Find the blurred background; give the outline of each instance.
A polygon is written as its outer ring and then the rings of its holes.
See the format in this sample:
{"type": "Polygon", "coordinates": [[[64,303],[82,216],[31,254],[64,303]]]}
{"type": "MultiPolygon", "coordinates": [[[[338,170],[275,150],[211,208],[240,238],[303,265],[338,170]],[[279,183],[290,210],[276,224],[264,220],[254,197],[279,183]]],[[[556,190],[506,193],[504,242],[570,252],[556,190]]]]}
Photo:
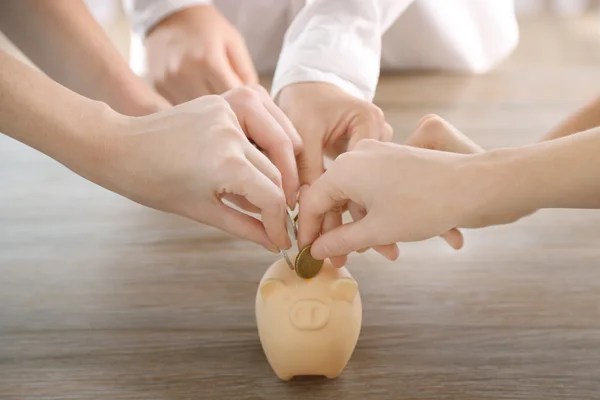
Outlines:
{"type": "MultiPolygon", "coordinates": [[[[561,61],[548,49],[554,47],[543,44],[546,42],[559,39],[559,30],[567,25],[569,30],[577,31],[579,35],[588,40],[597,40],[600,44],[600,0],[516,0],[515,3],[518,16],[522,24],[521,29],[526,31],[533,30],[536,36],[543,35],[545,31],[549,37],[537,43],[535,59],[540,62],[561,61]],[[553,30],[555,23],[563,25],[556,26],[557,30],[553,30]]],[[[130,61],[130,55],[136,56],[138,50],[135,43],[132,44],[128,21],[122,10],[122,0],[84,0],[96,18],[105,28],[108,34],[125,58],[130,61]]],[[[0,49],[7,50],[27,62],[27,60],[0,33],[0,49]]],[[[527,47],[527,43],[520,42],[520,47],[527,47]]]]}

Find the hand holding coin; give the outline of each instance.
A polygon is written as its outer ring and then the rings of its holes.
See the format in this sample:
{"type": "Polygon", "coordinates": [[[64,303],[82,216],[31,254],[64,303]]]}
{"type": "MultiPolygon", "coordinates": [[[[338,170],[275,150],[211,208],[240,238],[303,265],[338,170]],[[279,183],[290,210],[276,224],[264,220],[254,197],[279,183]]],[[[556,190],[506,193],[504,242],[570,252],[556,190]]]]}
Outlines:
{"type": "MultiPolygon", "coordinates": [[[[295,271],[298,276],[304,279],[310,279],[317,275],[323,264],[323,260],[317,260],[312,257],[310,253],[310,244],[300,251],[295,254],[297,254],[293,263],[288,254],[285,250],[281,250],[283,256],[289,268],[295,271]]],[[[287,227],[293,247],[297,247],[297,224],[298,216],[293,216],[291,210],[287,209],[287,227]]]]}
{"type": "Polygon", "coordinates": [[[308,245],[299,252],[296,258],[295,263],[295,271],[298,276],[304,279],[310,279],[316,276],[320,271],[323,265],[324,260],[317,260],[312,257],[310,253],[311,245],[308,245]]]}

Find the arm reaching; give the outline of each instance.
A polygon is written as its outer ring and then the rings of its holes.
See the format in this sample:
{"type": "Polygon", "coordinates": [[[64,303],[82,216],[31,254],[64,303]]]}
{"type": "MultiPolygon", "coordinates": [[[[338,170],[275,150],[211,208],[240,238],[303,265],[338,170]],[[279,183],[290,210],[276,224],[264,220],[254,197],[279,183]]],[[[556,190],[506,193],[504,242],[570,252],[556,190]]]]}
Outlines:
{"type": "MultiPolygon", "coordinates": [[[[414,0],[315,0],[308,2],[295,18],[287,31],[273,81],[272,95],[295,126],[303,140],[303,149],[298,156],[299,179],[302,184],[310,184],[324,172],[324,155],[334,158],[349,149],[362,139],[369,138],[386,141],[390,140],[393,132],[380,109],[372,103],[379,76],[382,36],[400,14],[414,0]]],[[[327,231],[341,225],[342,217],[340,212],[332,211],[325,217],[322,231],[327,231]]],[[[331,259],[334,265],[339,266],[345,264],[345,257],[331,259]]]]}
{"type": "Polygon", "coordinates": [[[299,247],[312,242],[312,255],[317,259],[345,255],[363,248],[423,240],[440,235],[456,227],[475,228],[491,225],[497,215],[525,214],[529,210],[547,208],[600,208],[600,134],[600,127],[574,135],[518,148],[500,149],[468,155],[398,145],[368,140],[360,142],[355,150],[339,157],[328,170],[300,198],[299,247]],[[360,219],[332,230],[318,237],[323,215],[333,208],[339,207],[351,201],[361,208],[360,219]]]}
{"type": "Polygon", "coordinates": [[[155,92],[134,74],[81,0],[60,1],[12,0],[0,1],[0,29],[43,71],[57,82],[87,97],[105,102],[120,112],[129,115],[143,115],[168,107],[169,103],[155,92]]]}
{"type": "Polygon", "coordinates": [[[381,46],[382,36],[397,18],[414,0],[315,0],[307,2],[289,27],[285,36],[282,50],[273,80],[272,97],[276,99],[281,89],[293,83],[313,81],[332,83],[355,97],[371,102],[374,96],[380,72],[381,46]]]}
{"type": "Polygon", "coordinates": [[[543,137],[542,140],[550,140],[570,135],[574,133],[585,131],[595,127],[600,126],[600,96],[568,117],[551,130],[548,134],[543,137]]]}
{"type": "Polygon", "coordinates": [[[273,136],[285,147],[292,148],[285,131],[288,122],[272,110],[273,104],[243,89],[232,91],[223,96],[207,96],[145,117],[128,117],[117,113],[104,104],[74,93],[0,51],[0,131],[53,158],[81,176],[105,188],[151,208],[183,216],[221,229],[235,236],[255,242],[274,252],[291,246],[285,223],[285,197],[280,173],[264,154],[251,144],[249,138],[259,143],[273,136]],[[262,221],[225,205],[221,199],[229,197],[240,201],[262,215],[262,221]]]}

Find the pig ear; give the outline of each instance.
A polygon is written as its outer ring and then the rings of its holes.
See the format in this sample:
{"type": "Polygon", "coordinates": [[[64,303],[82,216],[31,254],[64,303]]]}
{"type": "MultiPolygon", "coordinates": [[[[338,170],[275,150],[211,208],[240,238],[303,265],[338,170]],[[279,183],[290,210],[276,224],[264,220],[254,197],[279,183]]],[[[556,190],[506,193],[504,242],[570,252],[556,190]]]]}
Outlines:
{"type": "Polygon", "coordinates": [[[266,299],[284,286],[284,284],[281,280],[275,279],[266,279],[260,286],[260,293],[263,298],[266,299]]]}
{"type": "Polygon", "coordinates": [[[335,280],[332,284],[332,288],[333,298],[337,300],[343,300],[349,302],[353,300],[356,295],[358,291],[358,286],[356,282],[351,278],[340,278],[335,280]]]}

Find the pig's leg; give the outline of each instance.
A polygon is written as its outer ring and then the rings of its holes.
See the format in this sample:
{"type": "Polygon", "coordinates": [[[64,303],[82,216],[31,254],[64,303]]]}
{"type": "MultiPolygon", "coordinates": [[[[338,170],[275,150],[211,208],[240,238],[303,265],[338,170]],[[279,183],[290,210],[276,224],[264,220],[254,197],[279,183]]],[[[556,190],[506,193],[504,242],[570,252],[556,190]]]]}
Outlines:
{"type": "Polygon", "coordinates": [[[294,375],[286,371],[275,371],[276,374],[279,379],[283,381],[288,381],[292,379],[294,375]]]}
{"type": "Polygon", "coordinates": [[[277,377],[283,381],[291,381],[294,376],[287,373],[283,374],[278,373],[276,372],[277,377]]]}
{"type": "Polygon", "coordinates": [[[325,374],[325,377],[329,379],[334,379],[338,377],[342,373],[343,369],[342,367],[342,369],[331,372],[325,374]]]}

